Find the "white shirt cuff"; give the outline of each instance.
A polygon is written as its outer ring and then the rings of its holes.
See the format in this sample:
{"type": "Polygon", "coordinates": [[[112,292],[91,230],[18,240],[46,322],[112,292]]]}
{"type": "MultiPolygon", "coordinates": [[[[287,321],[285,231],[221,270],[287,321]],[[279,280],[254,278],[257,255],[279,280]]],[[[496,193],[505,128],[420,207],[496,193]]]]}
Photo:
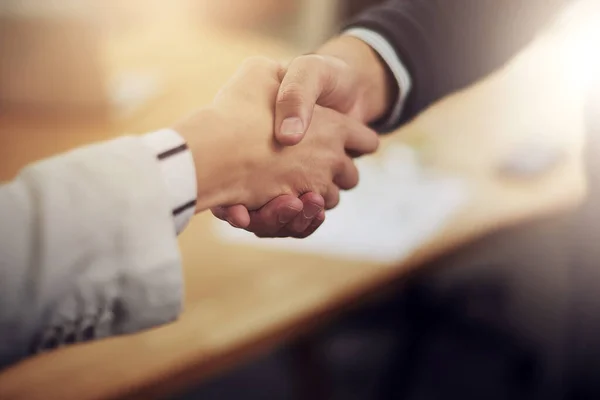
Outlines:
{"type": "Polygon", "coordinates": [[[157,158],[162,176],[165,183],[173,215],[174,223],[177,234],[181,233],[194,215],[197,195],[197,188],[194,161],[185,141],[176,131],[169,129],[164,129],[141,136],[143,143],[151,149],[157,158]]]}
{"type": "Polygon", "coordinates": [[[358,38],[373,48],[385,62],[397,81],[399,88],[399,95],[396,103],[393,107],[387,120],[383,121],[381,128],[383,130],[389,130],[396,126],[401,118],[405,102],[411,89],[412,84],[410,74],[398,56],[392,45],[383,36],[376,32],[365,28],[352,28],[344,32],[345,35],[349,35],[358,38]]]}

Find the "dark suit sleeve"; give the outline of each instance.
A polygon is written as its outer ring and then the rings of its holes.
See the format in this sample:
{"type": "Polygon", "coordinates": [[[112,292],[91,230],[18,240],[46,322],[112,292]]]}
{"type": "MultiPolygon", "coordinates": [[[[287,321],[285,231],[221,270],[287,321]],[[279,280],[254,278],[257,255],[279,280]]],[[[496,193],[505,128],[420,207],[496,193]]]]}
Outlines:
{"type": "Polygon", "coordinates": [[[410,73],[413,85],[405,106],[403,121],[411,118],[433,102],[448,94],[474,82],[501,66],[530,41],[570,0],[392,0],[366,11],[346,27],[363,27],[378,32],[389,41],[410,73]]]}

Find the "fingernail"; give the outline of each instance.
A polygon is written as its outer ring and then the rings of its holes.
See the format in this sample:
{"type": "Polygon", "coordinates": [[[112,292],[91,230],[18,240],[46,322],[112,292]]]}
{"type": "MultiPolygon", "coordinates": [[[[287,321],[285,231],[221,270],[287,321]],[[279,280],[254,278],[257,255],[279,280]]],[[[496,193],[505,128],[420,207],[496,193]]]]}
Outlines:
{"type": "Polygon", "coordinates": [[[318,205],[313,203],[309,203],[304,207],[303,212],[303,214],[306,219],[312,219],[318,215],[322,208],[318,205]]]}
{"type": "Polygon", "coordinates": [[[293,220],[300,211],[301,210],[288,206],[287,205],[279,214],[278,219],[280,224],[286,224],[293,220]]]}
{"type": "Polygon", "coordinates": [[[281,134],[286,136],[300,134],[304,133],[304,125],[301,119],[296,117],[288,118],[283,121],[281,127],[281,134]]]}
{"type": "Polygon", "coordinates": [[[235,228],[240,228],[228,218],[227,221],[231,226],[235,228]]]}

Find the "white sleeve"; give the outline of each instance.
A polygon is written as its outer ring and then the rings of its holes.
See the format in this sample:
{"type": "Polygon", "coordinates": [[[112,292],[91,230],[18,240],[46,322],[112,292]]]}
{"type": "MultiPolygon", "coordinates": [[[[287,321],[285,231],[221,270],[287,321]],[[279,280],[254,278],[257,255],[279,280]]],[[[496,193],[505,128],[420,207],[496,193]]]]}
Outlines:
{"type": "Polygon", "coordinates": [[[176,319],[182,309],[183,283],[180,256],[173,221],[173,198],[163,177],[164,170],[146,141],[138,137],[125,137],[83,148],[33,164],[25,168],[16,179],[0,186],[0,338],[0,365],[6,365],[30,354],[78,342],[146,329],[176,319]]]}
{"type": "Polygon", "coordinates": [[[173,216],[175,227],[177,234],[181,233],[195,214],[197,191],[196,177],[194,161],[185,141],[177,131],[169,129],[164,129],[141,136],[143,141],[157,157],[162,177],[166,185],[173,216]]]}
{"type": "Polygon", "coordinates": [[[388,130],[396,126],[401,118],[405,102],[410,92],[412,84],[410,74],[398,56],[393,47],[383,36],[376,32],[365,28],[352,28],[344,32],[345,35],[349,35],[358,38],[367,44],[376,51],[389,68],[396,80],[399,88],[399,96],[391,111],[387,120],[380,125],[381,130],[388,130]]]}

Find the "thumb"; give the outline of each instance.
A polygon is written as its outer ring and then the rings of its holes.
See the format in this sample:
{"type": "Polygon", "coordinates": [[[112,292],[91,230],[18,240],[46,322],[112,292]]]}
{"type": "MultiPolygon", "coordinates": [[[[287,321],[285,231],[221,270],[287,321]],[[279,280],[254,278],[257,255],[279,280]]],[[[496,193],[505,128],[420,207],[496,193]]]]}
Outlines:
{"type": "Polygon", "coordinates": [[[353,90],[351,82],[345,69],[347,65],[342,61],[336,58],[317,55],[309,55],[296,58],[289,66],[282,80],[276,101],[275,120],[275,137],[280,144],[289,146],[297,144],[302,140],[310,125],[315,105],[318,104],[335,109],[342,112],[349,111],[344,109],[353,90]]]}

